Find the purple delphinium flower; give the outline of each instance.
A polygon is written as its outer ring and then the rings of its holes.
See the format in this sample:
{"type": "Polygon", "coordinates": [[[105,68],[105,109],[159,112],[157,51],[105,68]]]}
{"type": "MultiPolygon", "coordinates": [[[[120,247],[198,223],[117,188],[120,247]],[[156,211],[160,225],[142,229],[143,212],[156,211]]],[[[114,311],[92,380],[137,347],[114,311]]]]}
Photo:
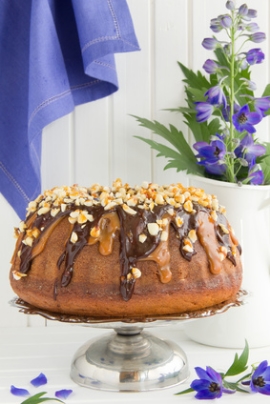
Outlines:
{"type": "Polygon", "coordinates": [[[223,385],[222,378],[220,374],[210,367],[206,367],[206,370],[196,366],[195,370],[200,379],[195,379],[191,384],[191,388],[198,392],[195,396],[198,399],[213,399],[221,397],[223,393],[234,393],[234,391],[226,389],[223,385]]]}
{"type": "Polygon", "coordinates": [[[234,152],[237,158],[241,158],[245,159],[248,163],[252,163],[256,158],[265,154],[266,153],[266,149],[263,145],[254,143],[253,137],[249,132],[240,142],[239,146],[234,150],[234,152]]]}
{"type": "Polygon", "coordinates": [[[207,173],[217,175],[222,175],[226,170],[226,166],[224,163],[223,159],[226,153],[226,147],[220,135],[216,135],[217,139],[210,142],[210,144],[203,142],[196,142],[193,146],[198,153],[195,157],[201,159],[197,164],[204,166],[207,173]]]}
{"type": "Polygon", "coordinates": [[[219,68],[219,66],[215,61],[211,59],[207,59],[204,64],[203,67],[204,70],[209,74],[215,74],[219,68]]]}
{"type": "Polygon", "coordinates": [[[270,366],[268,366],[268,362],[266,360],[262,362],[261,362],[252,375],[251,380],[246,381],[241,383],[244,385],[249,385],[252,391],[262,393],[260,394],[270,395],[270,366]]]}
{"type": "Polygon", "coordinates": [[[226,96],[225,95],[223,91],[222,87],[218,86],[211,87],[205,94],[206,98],[207,96],[207,101],[212,105],[216,105],[221,106],[221,105],[226,108],[227,104],[226,96]]]}
{"type": "Polygon", "coordinates": [[[254,165],[249,169],[248,176],[251,185],[262,185],[264,181],[264,174],[262,170],[260,169],[259,169],[258,165],[254,165]]]}
{"type": "Polygon", "coordinates": [[[205,49],[210,50],[214,50],[217,46],[219,42],[214,38],[205,38],[202,43],[202,45],[205,49]]]}
{"type": "Polygon", "coordinates": [[[255,49],[250,49],[246,54],[246,58],[247,62],[251,65],[263,63],[261,62],[264,60],[265,56],[261,49],[259,48],[253,48],[255,49]]]}
{"type": "Polygon", "coordinates": [[[254,32],[256,33],[252,33],[249,37],[249,38],[252,42],[259,43],[263,42],[266,38],[266,37],[265,33],[261,32],[254,32]]]}
{"type": "Polygon", "coordinates": [[[247,131],[249,133],[254,133],[257,131],[256,130],[253,125],[255,125],[259,123],[262,119],[262,114],[259,112],[250,112],[249,106],[247,104],[242,107],[241,107],[239,111],[233,115],[232,120],[235,127],[239,132],[247,131]]]}
{"type": "Polygon", "coordinates": [[[270,108],[270,97],[266,96],[266,97],[255,98],[254,102],[255,108],[255,109],[260,111],[263,114],[261,115],[265,115],[265,112],[269,110],[270,108]]]}
{"type": "Polygon", "coordinates": [[[199,122],[199,123],[207,121],[211,116],[213,111],[213,105],[207,102],[195,102],[196,118],[197,122],[199,122]]]}

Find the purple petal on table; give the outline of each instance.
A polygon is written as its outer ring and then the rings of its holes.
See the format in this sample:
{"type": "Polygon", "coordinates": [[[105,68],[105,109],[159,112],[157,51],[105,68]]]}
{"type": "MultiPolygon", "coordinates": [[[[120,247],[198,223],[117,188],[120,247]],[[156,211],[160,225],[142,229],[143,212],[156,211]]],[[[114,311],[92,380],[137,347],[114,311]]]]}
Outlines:
{"type": "Polygon", "coordinates": [[[56,391],[55,394],[56,397],[62,399],[67,399],[72,392],[74,391],[72,390],[63,389],[63,390],[56,391]]]}
{"type": "Polygon", "coordinates": [[[21,388],[18,388],[12,385],[10,388],[10,390],[11,394],[12,394],[16,396],[20,396],[22,397],[30,395],[29,391],[25,389],[21,388]]]}
{"type": "Polygon", "coordinates": [[[47,380],[46,376],[42,373],[39,373],[41,374],[29,382],[35,387],[37,387],[47,384],[47,380]]]}

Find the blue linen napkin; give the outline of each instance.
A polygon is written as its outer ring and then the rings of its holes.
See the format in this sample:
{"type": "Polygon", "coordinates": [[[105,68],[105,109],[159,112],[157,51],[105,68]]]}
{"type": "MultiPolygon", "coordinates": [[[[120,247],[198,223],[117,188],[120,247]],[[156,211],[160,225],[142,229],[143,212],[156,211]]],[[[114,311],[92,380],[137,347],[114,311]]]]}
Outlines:
{"type": "Polygon", "coordinates": [[[72,111],[76,105],[92,101],[109,95],[118,90],[117,74],[115,66],[114,53],[140,50],[126,0],[0,0],[0,191],[21,218],[25,218],[25,211],[29,201],[35,199],[41,190],[40,167],[42,129],[52,121],[72,111]]]}

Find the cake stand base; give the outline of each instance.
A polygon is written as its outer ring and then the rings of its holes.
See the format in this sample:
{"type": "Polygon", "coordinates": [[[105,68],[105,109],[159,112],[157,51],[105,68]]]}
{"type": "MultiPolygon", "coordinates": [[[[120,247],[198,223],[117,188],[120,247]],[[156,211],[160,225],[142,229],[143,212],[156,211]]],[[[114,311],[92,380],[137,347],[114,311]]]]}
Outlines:
{"type": "Polygon", "coordinates": [[[114,332],[95,340],[91,340],[84,344],[76,353],[73,359],[71,370],[71,377],[73,381],[82,386],[100,390],[115,391],[145,391],[161,389],[179,384],[183,382],[187,379],[189,374],[187,358],[184,352],[177,345],[170,341],[165,341],[143,331],[143,328],[134,326],[130,327],[123,327],[114,329],[114,332]]]}
{"type": "Polygon", "coordinates": [[[188,364],[186,356],[182,349],[171,341],[165,341],[154,336],[142,329],[170,325],[184,321],[210,317],[224,312],[233,307],[238,307],[244,304],[247,292],[241,290],[235,298],[201,310],[185,313],[144,318],[96,318],[50,312],[46,310],[35,307],[19,298],[15,298],[9,303],[14,307],[19,308],[22,313],[41,316],[50,320],[99,328],[115,330],[104,337],[89,341],[79,348],[73,359],[71,369],[71,377],[74,382],[82,386],[103,391],[131,391],[135,392],[156,390],[175,386],[185,381],[189,375],[188,364]]]}

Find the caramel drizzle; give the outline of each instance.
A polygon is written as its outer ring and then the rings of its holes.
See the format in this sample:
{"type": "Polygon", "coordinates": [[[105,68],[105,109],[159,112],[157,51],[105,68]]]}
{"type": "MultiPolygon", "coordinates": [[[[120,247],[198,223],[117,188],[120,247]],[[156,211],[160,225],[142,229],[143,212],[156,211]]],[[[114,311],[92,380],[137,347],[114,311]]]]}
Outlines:
{"type": "MultiPolygon", "coordinates": [[[[218,274],[221,269],[221,263],[218,251],[221,246],[225,246],[228,252],[227,257],[236,265],[234,254],[235,247],[238,243],[234,236],[224,216],[218,213],[218,219],[214,226],[209,209],[194,204],[195,211],[191,213],[186,212],[182,207],[174,211],[174,216],[170,216],[167,212],[172,206],[156,206],[152,211],[135,208],[136,214],[132,215],[124,211],[120,205],[109,212],[104,211],[104,207],[98,206],[85,208],[93,217],[93,221],[88,221],[82,225],[77,222],[70,227],[70,233],[63,252],[59,258],[57,265],[60,269],[63,263],[64,269],[61,279],[61,287],[67,287],[72,278],[76,258],[84,246],[99,243],[99,253],[105,256],[111,254],[113,249],[113,241],[119,233],[120,247],[120,264],[121,268],[120,279],[120,290],[123,300],[128,301],[133,293],[136,280],[132,273],[132,268],[136,267],[138,261],[152,260],[158,264],[160,280],[164,284],[170,281],[172,276],[170,269],[170,255],[168,245],[168,239],[161,241],[161,230],[156,236],[152,236],[147,229],[148,223],[154,223],[165,218],[168,220],[164,228],[168,235],[171,225],[178,234],[180,254],[189,261],[196,252],[195,248],[191,251],[185,251],[184,242],[192,228],[196,231],[199,241],[205,250],[208,258],[211,273],[218,274]],[[179,227],[175,224],[174,217],[180,217],[184,224],[179,227]],[[228,234],[223,233],[222,228],[218,226],[218,222],[226,225],[228,229],[228,234]],[[147,236],[144,242],[139,241],[139,234],[143,234],[147,236]],[[77,241],[73,242],[71,236],[74,231],[77,236],[77,241]]],[[[25,273],[30,269],[32,259],[42,252],[52,232],[64,218],[77,208],[73,206],[63,212],[59,213],[54,219],[49,213],[41,216],[33,215],[27,222],[28,227],[43,229],[40,235],[31,247],[21,244],[21,259],[20,272],[25,273]]],[[[22,236],[18,242],[22,243],[22,236]]],[[[57,293],[58,285],[54,291],[57,293]]]]}

